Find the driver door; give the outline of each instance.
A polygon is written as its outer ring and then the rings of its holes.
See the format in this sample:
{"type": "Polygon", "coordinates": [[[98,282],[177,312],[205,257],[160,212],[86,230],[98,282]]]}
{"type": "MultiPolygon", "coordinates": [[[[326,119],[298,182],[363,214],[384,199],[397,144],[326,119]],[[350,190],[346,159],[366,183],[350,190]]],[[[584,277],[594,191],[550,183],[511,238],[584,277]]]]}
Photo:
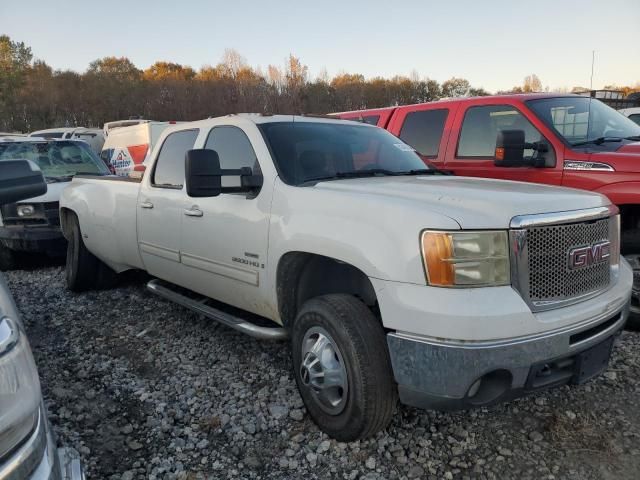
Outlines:
{"type": "MultiPolygon", "coordinates": [[[[460,109],[447,151],[447,156],[444,168],[462,176],[485,177],[539,183],[560,185],[562,180],[562,167],[558,161],[554,167],[499,167],[494,164],[494,159],[497,135],[499,130],[524,130],[526,143],[545,142],[550,150],[545,155],[557,156],[553,146],[539,131],[518,109],[511,105],[482,105],[472,104],[460,109]]],[[[525,158],[530,158],[536,153],[531,149],[525,149],[525,158]]]]}
{"type": "MultiPolygon", "coordinates": [[[[267,258],[269,215],[273,185],[265,183],[257,194],[237,193],[223,193],[216,197],[202,198],[187,198],[186,210],[182,218],[181,239],[181,260],[184,267],[185,287],[212,298],[261,315],[269,315],[273,312],[264,312],[264,302],[259,301],[262,295],[260,289],[264,286],[267,258]]],[[[254,174],[260,173],[261,169],[249,135],[254,135],[253,141],[262,141],[258,131],[246,131],[234,125],[220,125],[212,128],[208,133],[204,148],[218,152],[221,168],[229,169],[251,168],[254,174]]],[[[223,185],[231,186],[238,177],[222,177],[223,185]]]]}

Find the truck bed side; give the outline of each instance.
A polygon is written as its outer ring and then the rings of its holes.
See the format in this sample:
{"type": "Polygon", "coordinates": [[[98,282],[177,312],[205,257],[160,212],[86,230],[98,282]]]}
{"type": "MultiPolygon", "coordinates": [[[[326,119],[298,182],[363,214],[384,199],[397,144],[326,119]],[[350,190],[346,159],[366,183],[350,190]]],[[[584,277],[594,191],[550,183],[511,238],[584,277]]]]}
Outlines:
{"type": "Polygon", "coordinates": [[[117,272],[135,268],[144,268],[138,250],[136,218],[137,214],[137,202],[140,185],[140,179],[109,176],[102,177],[86,176],[77,176],[63,192],[60,201],[62,227],[66,237],[69,226],[68,215],[72,212],[77,215],[84,242],[88,249],[117,272]]]}

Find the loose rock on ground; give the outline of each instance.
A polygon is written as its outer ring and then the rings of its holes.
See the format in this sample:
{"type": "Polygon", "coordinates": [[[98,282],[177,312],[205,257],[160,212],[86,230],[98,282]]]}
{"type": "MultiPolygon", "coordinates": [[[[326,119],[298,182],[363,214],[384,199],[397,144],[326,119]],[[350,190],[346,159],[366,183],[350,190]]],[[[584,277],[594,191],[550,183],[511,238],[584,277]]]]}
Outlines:
{"type": "Polygon", "coordinates": [[[65,289],[64,272],[59,266],[8,272],[8,281],[22,315],[41,376],[45,401],[54,428],[61,440],[80,451],[89,478],[122,479],[288,478],[385,479],[617,479],[636,478],[640,469],[640,333],[625,332],[615,350],[608,373],[584,385],[558,388],[492,408],[465,412],[445,413],[399,407],[390,427],[373,438],[346,444],[328,438],[309,419],[291,374],[289,345],[251,339],[145,292],[144,278],[129,275],[116,289],[74,294],[65,289]]]}

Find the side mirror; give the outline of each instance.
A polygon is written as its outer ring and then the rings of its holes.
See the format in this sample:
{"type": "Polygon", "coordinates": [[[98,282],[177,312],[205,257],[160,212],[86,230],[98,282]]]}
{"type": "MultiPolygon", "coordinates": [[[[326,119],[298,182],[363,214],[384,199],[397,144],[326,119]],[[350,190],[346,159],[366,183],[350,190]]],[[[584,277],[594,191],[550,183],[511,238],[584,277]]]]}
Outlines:
{"type": "Polygon", "coordinates": [[[45,194],[47,191],[47,185],[42,173],[36,166],[27,160],[11,160],[7,161],[0,161],[0,205],[11,203],[45,194]]]}
{"type": "Polygon", "coordinates": [[[188,196],[193,197],[214,197],[221,195],[221,180],[222,172],[220,166],[219,157],[216,151],[205,149],[196,149],[187,151],[185,159],[185,170],[186,188],[188,196]]]}
{"type": "Polygon", "coordinates": [[[263,183],[262,175],[254,175],[251,168],[245,167],[238,169],[221,169],[218,152],[208,149],[195,149],[187,152],[185,159],[185,174],[187,195],[191,197],[213,197],[218,196],[222,193],[254,193],[258,191],[263,183]],[[222,176],[235,176],[240,177],[239,186],[222,186],[222,176]]]}
{"type": "Polygon", "coordinates": [[[519,167],[528,166],[524,160],[525,140],[525,132],[522,130],[500,130],[497,135],[494,165],[502,167],[519,167]]]}

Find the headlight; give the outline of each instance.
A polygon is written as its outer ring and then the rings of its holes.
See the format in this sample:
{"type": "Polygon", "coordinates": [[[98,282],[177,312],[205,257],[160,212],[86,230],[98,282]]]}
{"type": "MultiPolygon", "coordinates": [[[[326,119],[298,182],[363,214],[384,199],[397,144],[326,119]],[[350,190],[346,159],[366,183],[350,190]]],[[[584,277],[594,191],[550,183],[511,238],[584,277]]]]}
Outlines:
{"type": "Polygon", "coordinates": [[[508,235],[506,231],[479,231],[449,232],[423,231],[421,238],[422,255],[428,284],[434,286],[449,287],[462,286],[474,287],[506,285],[510,283],[510,276],[508,235]]]}
{"type": "Polygon", "coordinates": [[[0,459],[9,452],[28,436],[36,425],[41,398],[40,386],[36,367],[26,337],[21,333],[19,325],[9,317],[1,317],[0,322],[0,459]]]}

